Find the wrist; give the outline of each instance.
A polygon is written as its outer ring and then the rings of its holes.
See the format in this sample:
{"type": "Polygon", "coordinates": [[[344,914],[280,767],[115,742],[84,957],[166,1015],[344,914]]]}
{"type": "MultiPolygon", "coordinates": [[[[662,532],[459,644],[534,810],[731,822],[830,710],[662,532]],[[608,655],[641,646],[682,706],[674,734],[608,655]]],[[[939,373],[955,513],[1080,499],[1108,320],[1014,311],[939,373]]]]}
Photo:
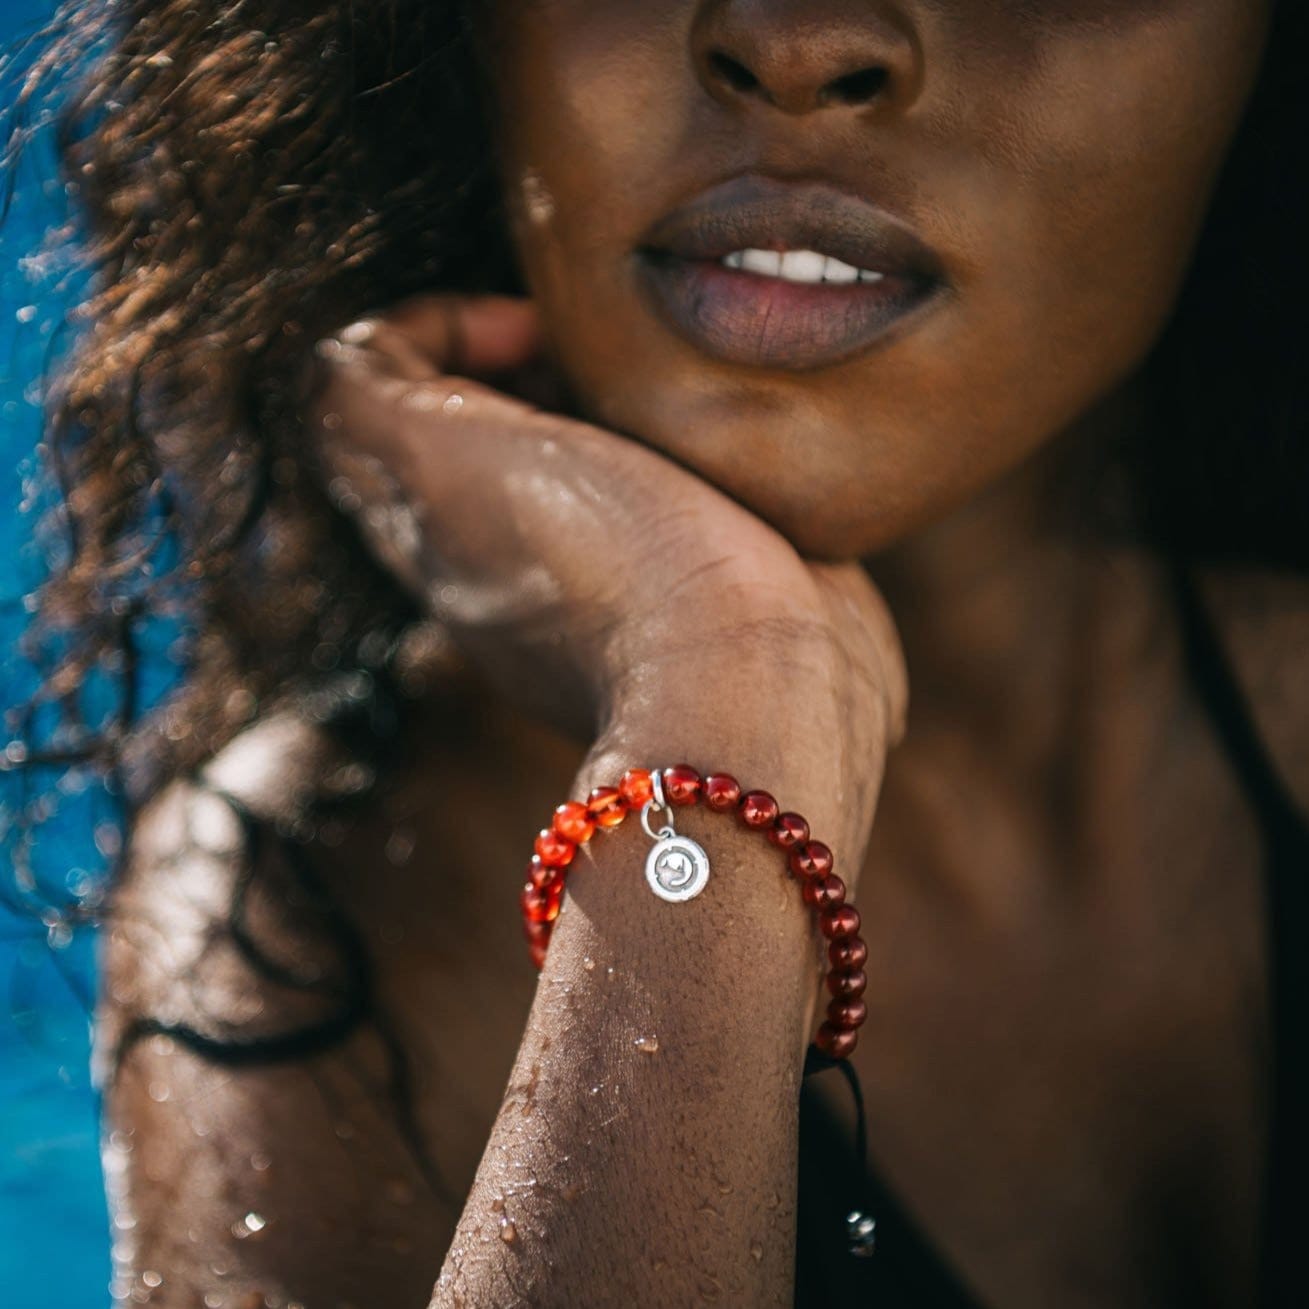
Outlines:
{"type": "MultiPolygon", "coordinates": [[[[848,685],[848,668],[828,650],[793,646],[783,658],[734,660],[726,668],[698,658],[693,669],[653,660],[632,664],[618,697],[610,703],[598,737],[574,780],[574,796],[582,799],[594,786],[613,785],[627,768],[690,763],[702,772],[730,772],[746,789],[767,789],[784,809],[804,813],[816,835],[834,850],[852,891],[866,852],[892,732],[882,697],[867,682],[856,694],[848,685]]],[[[748,639],[737,648],[749,651],[748,639]]]]}
{"type": "Polygon", "coordinates": [[[816,1041],[825,1052],[840,1058],[852,1051],[864,1018],[861,922],[845,881],[835,872],[834,851],[814,833],[805,815],[783,809],[775,796],[719,771],[705,775],[686,765],[627,770],[618,784],[591,789],[586,802],[560,806],[550,830],[541,832],[522,901],[525,929],[536,966],[545,965],[556,925],[561,925],[563,967],[600,925],[603,938],[628,938],[626,950],[664,974],[690,973],[704,983],[717,969],[723,995],[754,991],[770,969],[782,988],[766,1010],[780,1020],[799,1018],[798,1003],[812,1018],[813,987],[798,986],[794,969],[822,961],[832,1000],[816,1041]],[[562,912],[565,881],[572,887],[582,912],[577,934],[569,930],[576,918],[562,912]],[[635,877],[615,875],[643,863],[651,898],[637,891],[635,877]],[[698,900],[696,909],[671,915],[657,902],[698,900]],[[576,869],[598,863],[599,876],[575,881],[576,869]],[[670,970],[655,963],[663,951],[665,964],[683,962],[670,970]],[[810,934],[808,909],[819,932],[810,934]]]}

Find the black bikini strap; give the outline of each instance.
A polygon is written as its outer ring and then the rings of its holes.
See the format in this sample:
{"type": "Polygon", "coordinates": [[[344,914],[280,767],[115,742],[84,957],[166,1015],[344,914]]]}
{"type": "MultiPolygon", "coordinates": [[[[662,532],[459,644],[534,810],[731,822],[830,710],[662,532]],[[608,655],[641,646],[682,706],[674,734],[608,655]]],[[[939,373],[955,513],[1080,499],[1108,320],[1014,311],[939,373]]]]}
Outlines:
{"type": "Polygon", "coordinates": [[[1233,672],[1232,667],[1190,570],[1177,560],[1171,566],[1189,673],[1211,716],[1250,803],[1267,833],[1294,831],[1304,841],[1309,842],[1309,825],[1286,787],[1256,729],[1251,707],[1233,672]]]}
{"type": "Polygon", "coordinates": [[[861,1172],[868,1167],[867,1135],[864,1100],[857,1073],[847,1059],[834,1059],[823,1052],[817,1045],[810,1043],[806,1052],[803,1074],[805,1078],[833,1067],[839,1068],[850,1087],[856,1110],[856,1155],[861,1172]]]}

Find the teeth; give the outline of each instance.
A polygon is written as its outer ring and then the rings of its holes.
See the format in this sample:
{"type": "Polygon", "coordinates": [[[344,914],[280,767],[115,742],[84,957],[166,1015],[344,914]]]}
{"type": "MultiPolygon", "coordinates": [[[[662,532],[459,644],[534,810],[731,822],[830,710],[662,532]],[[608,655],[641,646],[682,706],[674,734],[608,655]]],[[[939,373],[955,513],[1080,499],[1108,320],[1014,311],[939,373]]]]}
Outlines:
{"type": "Polygon", "coordinates": [[[798,283],[811,284],[829,283],[834,284],[870,283],[881,280],[885,274],[876,271],[859,269],[834,258],[809,250],[779,252],[751,249],[733,252],[723,257],[721,262],[725,267],[798,283]]]}
{"type": "Polygon", "coordinates": [[[858,281],[860,269],[829,257],[825,260],[824,277],[825,281],[841,283],[850,283],[858,281]]]}
{"type": "Polygon", "coordinates": [[[823,281],[825,266],[829,261],[816,252],[807,250],[787,251],[782,257],[780,276],[789,281],[814,283],[823,281]]]}
{"type": "Polygon", "coordinates": [[[742,263],[742,268],[746,271],[777,277],[781,275],[781,264],[782,256],[779,252],[748,249],[743,252],[742,263]]]}

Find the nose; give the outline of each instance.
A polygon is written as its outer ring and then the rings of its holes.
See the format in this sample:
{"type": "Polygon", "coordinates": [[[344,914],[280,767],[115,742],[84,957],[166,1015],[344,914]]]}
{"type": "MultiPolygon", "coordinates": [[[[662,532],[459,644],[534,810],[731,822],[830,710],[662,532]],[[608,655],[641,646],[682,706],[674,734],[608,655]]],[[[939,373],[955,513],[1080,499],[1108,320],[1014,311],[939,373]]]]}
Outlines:
{"type": "Polygon", "coordinates": [[[893,6],[883,0],[709,0],[702,5],[692,28],[692,53],[700,81],[714,98],[726,104],[762,103],[793,115],[835,106],[864,108],[875,103],[912,98],[918,55],[909,28],[892,17],[893,6]]]}

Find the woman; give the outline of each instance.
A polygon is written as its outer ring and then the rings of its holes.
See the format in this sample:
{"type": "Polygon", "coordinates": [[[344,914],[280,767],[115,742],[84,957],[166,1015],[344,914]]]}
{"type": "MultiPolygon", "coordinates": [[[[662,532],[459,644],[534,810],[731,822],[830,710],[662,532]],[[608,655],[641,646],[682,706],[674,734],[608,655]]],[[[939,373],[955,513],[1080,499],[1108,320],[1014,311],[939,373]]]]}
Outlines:
{"type": "Polygon", "coordinates": [[[1294,291],[1305,282],[1290,75],[1304,9],[1247,0],[1052,0],[1052,4],[687,0],[348,6],[135,0],[107,22],[108,45],[73,110],[66,153],[103,259],[93,328],[68,374],[55,420],[79,551],[45,606],[98,603],[127,642],[141,601],[113,594],[131,525],[160,503],[180,533],[197,631],[186,695],[111,744],[134,818],[106,943],[98,1032],[119,1298],[175,1306],[828,1304],[1063,1306],[1284,1303],[1288,1178],[1305,1155],[1285,1101],[1299,1086],[1286,933],[1305,850],[1307,703],[1296,665],[1309,625],[1295,502],[1306,453],[1303,397],[1291,401],[1294,291]],[[580,854],[538,974],[513,922],[525,857],[554,806],[638,768],[683,762],[770,790],[831,846],[867,943],[867,1018],[848,1057],[865,1097],[870,1177],[836,1075],[803,1078],[827,945],[766,844],[702,808],[676,814],[714,864],[703,894],[671,906],[644,888],[645,836],[631,820],[580,854]]]}

